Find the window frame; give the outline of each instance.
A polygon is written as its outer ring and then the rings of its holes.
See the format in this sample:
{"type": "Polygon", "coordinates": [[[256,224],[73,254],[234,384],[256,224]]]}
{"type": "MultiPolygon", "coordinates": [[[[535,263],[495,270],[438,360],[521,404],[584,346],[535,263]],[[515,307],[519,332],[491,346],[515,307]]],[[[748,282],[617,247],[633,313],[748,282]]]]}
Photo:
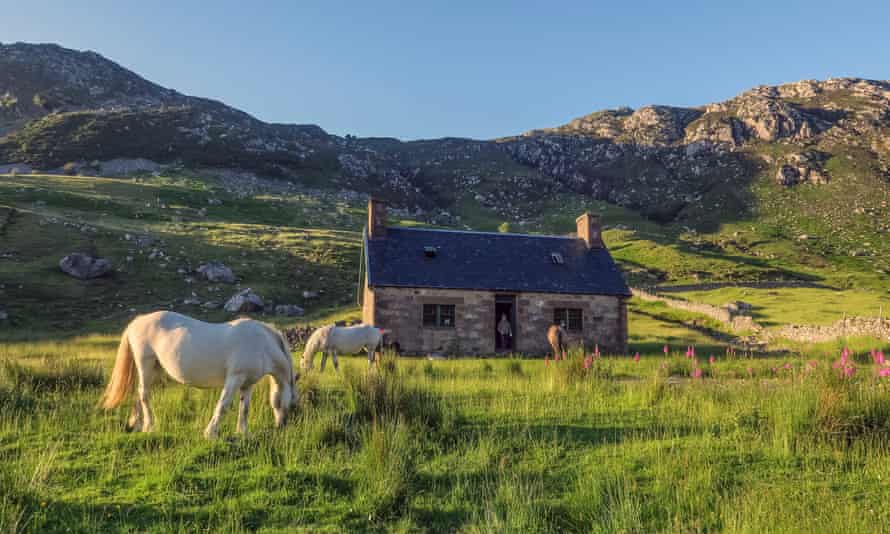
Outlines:
{"type": "Polygon", "coordinates": [[[554,323],[558,325],[565,324],[566,331],[573,332],[583,332],[584,320],[583,308],[558,307],[553,310],[554,323]],[[574,313],[578,316],[573,317],[574,313]],[[576,322],[572,320],[576,318],[576,322]]]}
{"type": "Polygon", "coordinates": [[[422,328],[446,328],[451,329],[455,328],[456,318],[456,304],[423,303],[422,308],[422,328]],[[451,320],[446,324],[445,320],[451,320]],[[427,320],[432,317],[432,321],[427,320]]]}

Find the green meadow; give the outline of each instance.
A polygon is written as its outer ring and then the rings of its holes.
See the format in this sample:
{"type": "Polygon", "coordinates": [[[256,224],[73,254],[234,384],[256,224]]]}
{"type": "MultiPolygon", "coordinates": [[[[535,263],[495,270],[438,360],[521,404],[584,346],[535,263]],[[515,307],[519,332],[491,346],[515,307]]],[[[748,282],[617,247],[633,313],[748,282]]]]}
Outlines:
{"type": "MultiPolygon", "coordinates": [[[[368,370],[364,357],[346,357],[340,370],[301,376],[299,408],[285,428],[274,430],[264,382],[253,397],[249,436],[235,435],[235,409],[227,413],[216,442],[201,436],[219,393],[164,382],[155,392],[156,432],[130,435],[123,430],[129,405],[107,413],[95,408],[113,362],[120,331],[135,314],[168,308],[211,321],[229,320],[229,313],[182,301],[224,301],[237,287],[207,282],[193,273],[198,264],[215,259],[233,267],[241,287],[251,287],[271,302],[301,305],[308,313],[299,319],[259,315],[280,327],[353,319],[364,205],[354,197],[286,187],[234,192],[214,177],[174,170],[163,175],[127,179],[33,175],[0,177],[0,298],[9,318],[0,322],[0,530],[15,532],[373,531],[426,532],[878,532],[889,529],[890,379],[878,377],[869,350],[890,351],[889,342],[859,337],[820,344],[791,343],[756,354],[747,353],[727,326],[702,316],[632,299],[629,308],[630,355],[610,355],[585,364],[579,351],[566,363],[524,358],[465,358],[443,361],[388,357],[380,370],[368,370]],[[68,277],[58,270],[60,256],[76,250],[106,257],[116,266],[114,276],[85,282],[68,277]],[[852,350],[855,372],[845,379],[833,366],[845,346],[852,350]],[[688,346],[695,346],[697,361],[683,357],[688,346]]],[[[739,299],[752,305],[754,318],[768,330],[788,324],[831,324],[845,315],[874,315],[890,308],[879,256],[853,257],[844,248],[778,231],[767,207],[761,219],[724,224],[705,234],[680,225],[659,226],[626,209],[567,195],[525,221],[507,221],[467,198],[456,206],[463,226],[563,234],[574,231],[574,217],[585,209],[604,213],[606,242],[633,286],[688,286],[671,296],[718,305],[739,299]],[[777,282],[788,286],[744,287],[739,282],[777,282]]],[[[391,224],[420,224],[394,217],[391,224]]]]}
{"type": "Polygon", "coordinates": [[[380,369],[369,370],[363,357],[345,358],[340,373],[316,371],[301,377],[299,408],[285,428],[274,430],[264,382],[254,396],[248,437],[234,434],[235,409],[225,415],[220,440],[208,441],[201,436],[218,394],[165,382],[152,396],[158,425],[152,434],[128,434],[123,429],[129,405],[106,413],[96,409],[117,339],[96,335],[56,341],[7,343],[0,348],[0,522],[4,531],[275,532],[309,531],[490,532],[877,532],[887,530],[890,466],[890,380],[876,377],[867,353],[855,353],[856,375],[845,379],[832,367],[838,346],[824,346],[819,355],[751,358],[719,352],[697,347],[697,364],[684,356],[686,347],[672,346],[670,355],[644,354],[638,362],[627,356],[605,355],[585,366],[580,352],[561,362],[514,358],[440,361],[387,357],[380,369]]]}

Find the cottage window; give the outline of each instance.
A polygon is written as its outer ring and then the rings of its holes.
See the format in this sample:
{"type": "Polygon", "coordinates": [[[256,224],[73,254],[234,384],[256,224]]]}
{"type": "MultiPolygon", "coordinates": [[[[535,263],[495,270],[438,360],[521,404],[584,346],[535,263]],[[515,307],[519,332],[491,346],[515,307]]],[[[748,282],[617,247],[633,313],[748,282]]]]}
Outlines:
{"type": "Polygon", "coordinates": [[[583,329],[582,314],[582,310],[579,308],[554,308],[554,323],[561,325],[568,331],[580,331],[583,329]]]}
{"type": "Polygon", "coordinates": [[[453,328],[455,321],[455,305],[433,304],[423,304],[423,326],[428,327],[442,327],[453,328]]]}

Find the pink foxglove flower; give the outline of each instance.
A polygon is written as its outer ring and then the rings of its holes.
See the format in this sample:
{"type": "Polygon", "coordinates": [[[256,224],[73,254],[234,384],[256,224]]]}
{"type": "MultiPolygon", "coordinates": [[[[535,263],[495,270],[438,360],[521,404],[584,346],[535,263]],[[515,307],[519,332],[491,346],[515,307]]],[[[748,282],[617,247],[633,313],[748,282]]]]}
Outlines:
{"type": "Polygon", "coordinates": [[[890,367],[883,367],[878,370],[878,376],[883,377],[890,377],[890,367]]]}
{"type": "Polygon", "coordinates": [[[636,352],[633,359],[634,359],[635,362],[639,362],[640,360],[640,356],[639,352],[636,352]]]}
{"type": "Polygon", "coordinates": [[[667,344],[666,343],[663,347],[663,352],[665,356],[667,356],[669,352],[669,348],[667,344]]]}

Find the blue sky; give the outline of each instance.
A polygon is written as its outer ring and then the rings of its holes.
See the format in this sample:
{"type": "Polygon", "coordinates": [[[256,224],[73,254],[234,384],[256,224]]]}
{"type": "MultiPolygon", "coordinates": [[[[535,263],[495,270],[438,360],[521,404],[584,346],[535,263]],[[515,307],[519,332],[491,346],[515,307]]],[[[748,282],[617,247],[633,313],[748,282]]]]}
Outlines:
{"type": "Polygon", "coordinates": [[[596,2],[592,1],[506,2],[495,1],[393,2],[383,0],[347,2],[266,1],[253,6],[244,1],[174,2],[0,0],[0,41],[54,42],[70,48],[95,50],[151,80],[189,94],[216,98],[270,122],[316,123],[332,133],[412,139],[451,136],[491,138],[559,124],[598,109],[651,104],[698,105],[728,98],[754,85],[836,76],[890,79],[890,2],[754,1],[596,2]]]}

